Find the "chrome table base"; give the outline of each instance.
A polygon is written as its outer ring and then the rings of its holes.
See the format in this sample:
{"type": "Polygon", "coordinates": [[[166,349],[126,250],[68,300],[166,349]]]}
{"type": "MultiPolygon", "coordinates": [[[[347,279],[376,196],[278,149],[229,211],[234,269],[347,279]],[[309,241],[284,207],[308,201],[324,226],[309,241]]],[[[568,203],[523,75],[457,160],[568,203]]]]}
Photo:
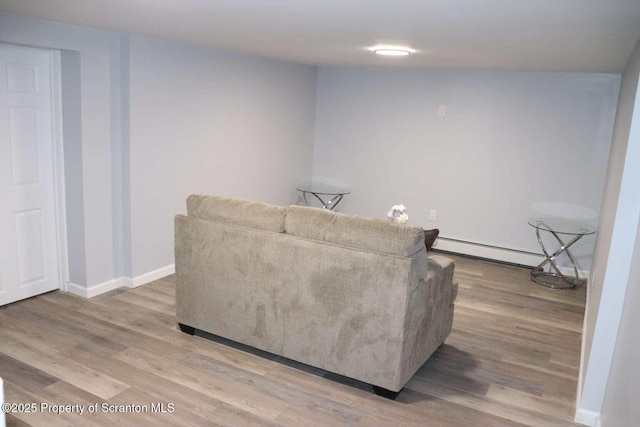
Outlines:
{"type": "Polygon", "coordinates": [[[575,288],[586,283],[586,279],[580,277],[577,264],[569,249],[573,245],[585,235],[594,233],[595,229],[588,225],[565,220],[536,218],[529,221],[529,225],[533,226],[536,230],[537,239],[545,258],[541,263],[532,270],[531,275],[531,280],[536,283],[554,289],[560,289],[575,288]],[[555,252],[551,253],[546,248],[540,233],[541,230],[549,232],[556,240],[561,245],[555,252]],[[561,254],[566,254],[571,264],[572,274],[564,274],[555,262],[561,254]],[[571,240],[566,243],[560,238],[559,234],[563,234],[572,236],[571,240]],[[548,271],[544,271],[546,266],[548,266],[548,271]]]}
{"type": "Polygon", "coordinates": [[[345,190],[323,187],[302,186],[296,189],[301,192],[304,200],[307,206],[312,206],[307,197],[309,193],[316,198],[324,209],[333,210],[338,205],[345,195],[350,194],[350,192],[345,190]],[[327,201],[324,199],[329,197],[332,197],[327,201]]]}

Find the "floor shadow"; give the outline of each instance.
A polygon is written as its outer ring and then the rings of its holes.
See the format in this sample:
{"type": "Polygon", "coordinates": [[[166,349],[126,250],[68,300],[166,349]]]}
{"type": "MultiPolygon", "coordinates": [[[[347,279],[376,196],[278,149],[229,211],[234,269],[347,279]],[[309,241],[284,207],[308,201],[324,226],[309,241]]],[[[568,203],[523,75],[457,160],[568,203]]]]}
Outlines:
{"type": "Polygon", "coordinates": [[[373,393],[373,389],[371,385],[346,377],[309,365],[271,353],[212,334],[196,329],[195,335],[239,350],[247,353],[252,354],[295,369],[320,377],[356,388],[363,390],[369,391],[373,393]]]}
{"type": "MultiPolygon", "coordinates": [[[[452,389],[452,393],[457,389],[479,394],[485,394],[490,385],[469,377],[465,373],[473,370],[478,364],[477,360],[469,353],[462,351],[451,345],[443,344],[425,363],[416,373],[397,397],[396,401],[402,403],[409,403],[433,399],[429,391],[429,383],[439,384],[439,390],[444,386],[452,389]]],[[[374,393],[372,385],[360,381],[289,359],[217,336],[197,329],[195,335],[293,368],[301,371],[361,390],[374,393]]]]}
{"type": "Polygon", "coordinates": [[[478,380],[470,375],[479,365],[478,360],[470,353],[461,350],[451,345],[443,344],[423,365],[410,380],[398,397],[398,401],[407,403],[435,399],[434,395],[468,393],[483,395],[487,393],[491,382],[478,380]]]}

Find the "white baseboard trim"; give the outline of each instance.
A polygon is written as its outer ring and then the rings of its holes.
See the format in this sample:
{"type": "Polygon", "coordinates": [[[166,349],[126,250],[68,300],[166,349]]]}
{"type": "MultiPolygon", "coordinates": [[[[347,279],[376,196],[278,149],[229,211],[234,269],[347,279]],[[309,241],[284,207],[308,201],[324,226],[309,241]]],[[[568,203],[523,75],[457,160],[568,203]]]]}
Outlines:
{"type": "MultiPolygon", "coordinates": [[[[544,259],[543,255],[536,253],[482,244],[443,237],[439,237],[432,249],[462,254],[493,260],[526,266],[534,267],[540,264],[544,259]]],[[[560,267],[561,273],[573,276],[574,272],[572,268],[568,267],[560,267]]],[[[581,278],[589,277],[589,271],[578,270],[581,278]]]]}
{"type": "Polygon", "coordinates": [[[86,298],[91,298],[121,287],[134,288],[175,273],[175,264],[169,265],[141,275],[132,278],[128,277],[121,277],[88,287],[89,288],[70,282],[67,285],[67,292],[86,298]]]}
{"type": "Polygon", "coordinates": [[[88,287],[89,288],[73,283],[69,282],[67,286],[67,291],[76,295],[86,298],[91,298],[98,295],[108,292],[121,287],[122,283],[121,277],[116,279],[113,279],[106,282],[88,287]]]}
{"type": "Polygon", "coordinates": [[[600,427],[600,413],[579,408],[577,409],[574,421],[580,424],[592,427],[600,427]]]}
{"type": "Polygon", "coordinates": [[[139,286],[143,285],[162,278],[175,273],[175,263],[167,266],[152,271],[132,278],[127,278],[128,280],[125,285],[126,286],[131,288],[135,288],[139,286]]]}
{"type": "Polygon", "coordinates": [[[532,253],[476,243],[469,242],[465,242],[458,240],[441,237],[437,239],[436,243],[433,247],[434,249],[463,254],[489,259],[528,266],[536,266],[545,259],[542,255],[532,253]]]}

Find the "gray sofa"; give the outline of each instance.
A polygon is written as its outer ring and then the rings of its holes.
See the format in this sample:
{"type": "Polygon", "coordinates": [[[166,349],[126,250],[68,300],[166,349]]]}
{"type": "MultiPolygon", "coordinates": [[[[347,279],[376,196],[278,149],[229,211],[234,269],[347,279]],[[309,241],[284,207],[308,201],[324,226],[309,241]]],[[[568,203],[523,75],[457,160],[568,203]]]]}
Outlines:
{"type": "Polygon", "coordinates": [[[187,216],[177,215],[175,219],[176,315],[182,331],[193,334],[196,329],[370,384],[380,394],[394,397],[446,338],[451,329],[457,284],[453,279],[454,263],[445,257],[434,255],[427,256],[422,228],[325,210],[298,206],[280,207],[259,202],[214,196],[192,195],[187,200],[187,216]]]}

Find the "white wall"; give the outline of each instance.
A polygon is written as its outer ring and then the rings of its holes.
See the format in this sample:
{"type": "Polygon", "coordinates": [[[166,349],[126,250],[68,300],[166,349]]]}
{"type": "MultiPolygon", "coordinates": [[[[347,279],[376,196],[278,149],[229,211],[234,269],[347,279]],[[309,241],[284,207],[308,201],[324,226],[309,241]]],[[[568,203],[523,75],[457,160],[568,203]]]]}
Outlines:
{"type": "Polygon", "coordinates": [[[86,268],[85,229],[84,218],[82,154],[82,107],[81,70],[80,55],[78,51],[64,50],[61,53],[61,90],[62,98],[61,102],[63,111],[62,124],[65,167],[65,178],[67,237],[68,254],[71,254],[69,261],[69,281],[76,284],[87,284],[86,268]]]}
{"type": "Polygon", "coordinates": [[[73,51],[78,53],[80,65],[80,101],[79,116],[69,119],[79,124],[80,135],[73,144],[81,143],[81,150],[75,145],[68,147],[78,156],[69,158],[64,161],[81,161],[81,166],[76,163],[68,164],[69,169],[80,173],[67,175],[67,179],[77,179],[81,175],[82,185],[67,181],[67,191],[72,193],[67,201],[78,205],[66,208],[83,213],[83,228],[74,227],[76,223],[72,223],[69,232],[70,251],[69,256],[70,269],[75,278],[85,281],[76,284],[84,288],[110,281],[116,277],[113,237],[113,207],[111,146],[120,136],[112,121],[111,108],[118,79],[111,75],[112,56],[119,54],[113,51],[117,35],[110,33],[0,13],[0,42],[73,51]]]}
{"type": "Polygon", "coordinates": [[[140,37],[132,36],[130,42],[130,140],[131,246],[134,277],[173,263],[173,216],[185,212],[185,199],[191,193],[223,194],[286,205],[296,199],[295,187],[300,181],[309,179],[311,173],[315,100],[316,68],[140,37]]]}
{"type": "MultiPolygon", "coordinates": [[[[314,174],[316,180],[338,180],[350,187],[353,193],[344,200],[343,211],[382,218],[393,203],[405,203],[411,222],[427,228],[439,228],[443,237],[528,252],[540,253],[534,230],[526,224],[530,217],[553,215],[572,217],[595,224],[600,207],[619,82],[619,75],[599,74],[424,70],[320,67],[318,80],[314,174]],[[437,221],[427,221],[429,209],[437,209],[437,221]],[[446,105],[447,116],[438,116],[438,105],[446,105]]],[[[594,237],[586,237],[573,248],[581,269],[589,269],[594,237]]],[[[474,250],[470,245],[455,248],[462,252],[474,250]]]]}
{"type": "Polygon", "coordinates": [[[74,292],[89,296],[126,284],[138,284],[154,276],[148,274],[173,264],[173,215],[185,212],[185,198],[192,193],[219,193],[283,204],[295,201],[295,185],[311,176],[315,99],[316,67],[307,66],[108,32],[94,30],[0,13],[0,42],[64,50],[62,57],[63,100],[70,275],[74,292]]]}
{"type": "MultiPolygon", "coordinates": [[[[618,405],[629,407],[636,403],[639,392],[637,378],[628,373],[636,369],[637,359],[631,359],[632,353],[624,355],[623,351],[629,346],[637,347],[637,322],[632,330],[624,323],[618,334],[623,307],[633,307],[638,303],[637,290],[629,292],[626,299],[627,289],[638,285],[638,263],[636,238],[640,213],[640,194],[637,189],[640,178],[640,98],[638,94],[640,70],[640,40],[634,50],[623,74],[613,137],[600,223],[588,293],[584,327],[583,348],[580,375],[582,388],[578,405],[577,419],[589,424],[601,412],[608,379],[612,397],[621,400],[618,405]],[[616,361],[612,368],[615,345],[616,361]],[[625,383],[634,386],[626,388],[625,383]]],[[[634,321],[632,309],[626,309],[625,322],[634,321]]],[[[615,404],[610,399],[608,417],[613,420],[615,404]]],[[[612,426],[629,424],[611,422],[612,426]]]]}
{"type": "Polygon", "coordinates": [[[631,268],[624,305],[613,358],[602,409],[602,426],[606,427],[625,426],[631,426],[640,421],[640,373],[637,365],[640,358],[640,347],[638,343],[638,325],[640,325],[640,312],[637,307],[640,303],[640,226],[635,241],[635,251],[631,263],[631,268]]]}

